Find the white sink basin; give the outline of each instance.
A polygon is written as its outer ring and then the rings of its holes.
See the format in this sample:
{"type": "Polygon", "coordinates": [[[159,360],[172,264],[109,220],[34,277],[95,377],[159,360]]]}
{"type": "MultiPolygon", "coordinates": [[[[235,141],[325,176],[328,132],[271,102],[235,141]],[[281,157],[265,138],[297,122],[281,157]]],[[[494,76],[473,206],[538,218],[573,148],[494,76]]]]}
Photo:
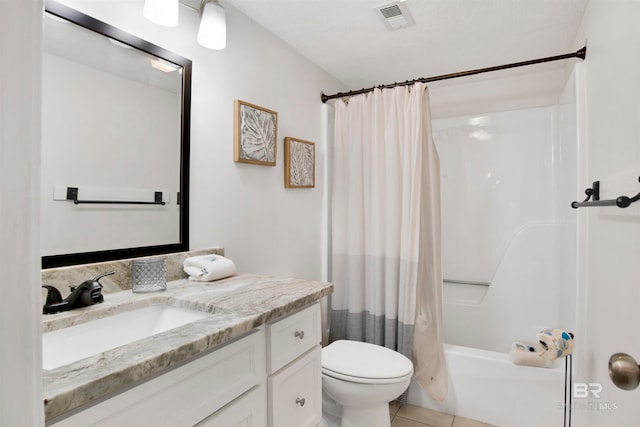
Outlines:
{"type": "Polygon", "coordinates": [[[43,369],[48,370],[53,369],[114,348],[190,323],[208,316],[209,314],[168,305],[154,305],[113,315],[100,319],[42,334],[43,352],[43,369]]]}

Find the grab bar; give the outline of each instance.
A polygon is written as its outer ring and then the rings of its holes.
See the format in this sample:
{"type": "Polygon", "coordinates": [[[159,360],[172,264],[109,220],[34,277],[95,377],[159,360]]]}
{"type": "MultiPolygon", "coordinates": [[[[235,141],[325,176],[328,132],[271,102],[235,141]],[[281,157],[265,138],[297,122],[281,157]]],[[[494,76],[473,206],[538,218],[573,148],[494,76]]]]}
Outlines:
{"type": "Polygon", "coordinates": [[[490,282],[469,281],[459,280],[447,279],[443,279],[443,283],[458,284],[474,285],[483,286],[490,286],[490,282]]]}

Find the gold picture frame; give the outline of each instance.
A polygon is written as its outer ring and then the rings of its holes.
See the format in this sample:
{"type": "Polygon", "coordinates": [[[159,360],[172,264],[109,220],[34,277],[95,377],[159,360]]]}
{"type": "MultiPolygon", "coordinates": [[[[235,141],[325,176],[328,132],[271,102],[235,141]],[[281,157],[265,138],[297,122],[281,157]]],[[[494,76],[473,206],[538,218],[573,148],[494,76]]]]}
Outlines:
{"type": "Polygon", "coordinates": [[[277,144],[277,112],[246,102],[237,99],[234,103],[234,162],[248,163],[269,166],[276,166],[277,144]]]}
{"type": "Polygon", "coordinates": [[[286,137],[284,141],[284,151],[285,161],[284,174],[285,188],[315,188],[315,143],[291,137],[286,137]]]}

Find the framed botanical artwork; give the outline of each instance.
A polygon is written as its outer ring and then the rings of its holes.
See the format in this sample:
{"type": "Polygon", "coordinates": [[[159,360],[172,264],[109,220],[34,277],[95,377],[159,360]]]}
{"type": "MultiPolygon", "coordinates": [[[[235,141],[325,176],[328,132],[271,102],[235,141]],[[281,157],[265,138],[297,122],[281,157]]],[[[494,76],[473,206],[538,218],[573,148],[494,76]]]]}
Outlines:
{"type": "Polygon", "coordinates": [[[290,137],[286,137],[284,146],[285,160],[284,176],[286,188],[315,188],[315,143],[290,137]]]}
{"type": "Polygon", "coordinates": [[[277,134],[277,112],[242,101],[236,100],[234,104],[234,161],[239,162],[256,164],[270,166],[276,166],[277,134]]]}

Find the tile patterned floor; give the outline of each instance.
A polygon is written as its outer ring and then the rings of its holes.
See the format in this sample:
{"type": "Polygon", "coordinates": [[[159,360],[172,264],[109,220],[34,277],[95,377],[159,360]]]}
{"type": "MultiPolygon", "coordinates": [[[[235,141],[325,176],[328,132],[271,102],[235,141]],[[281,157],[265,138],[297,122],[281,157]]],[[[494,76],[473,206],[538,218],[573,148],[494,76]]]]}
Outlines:
{"type": "Polygon", "coordinates": [[[401,408],[397,401],[392,401],[390,405],[391,426],[394,427],[495,427],[488,424],[462,417],[431,410],[412,405],[408,405],[401,408]]]}

